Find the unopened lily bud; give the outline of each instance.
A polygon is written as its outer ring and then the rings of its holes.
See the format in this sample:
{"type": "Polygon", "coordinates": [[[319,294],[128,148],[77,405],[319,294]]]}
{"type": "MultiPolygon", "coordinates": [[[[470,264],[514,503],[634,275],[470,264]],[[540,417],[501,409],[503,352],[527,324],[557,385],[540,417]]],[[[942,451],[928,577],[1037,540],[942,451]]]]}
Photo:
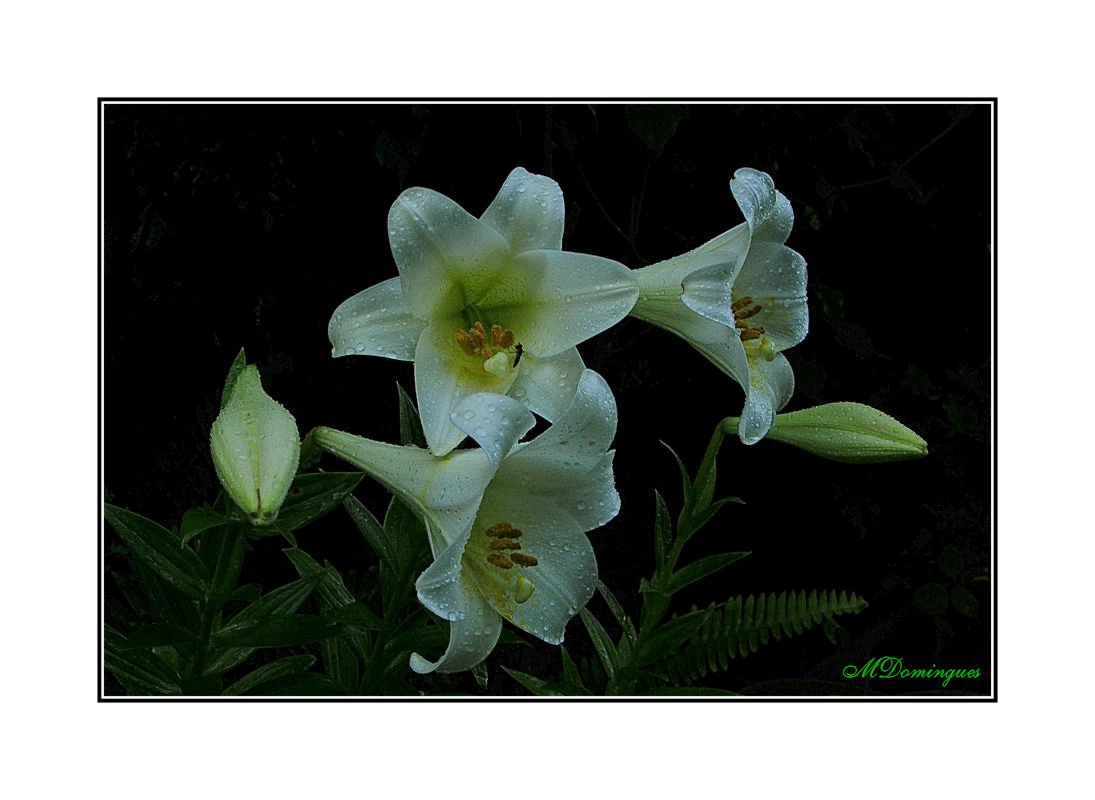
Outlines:
{"type": "Polygon", "coordinates": [[[850,402],[837,402],[785,414],[778,414],[766,438],[787,443],[822,457],[847,463],[875,463],[915,459],[927,455],[927,443],[916,433],[885,413],[866,405],[850,402]]]}
{"type": "Polygon", "coordinates": [[[250,365],[240,370],[229,399],[213,424],[210,437],[212,454],[217,474],[228,495],[249,517],[253,525],[264,526],[274,522],[297,471],[301,447],[295,419],[288,411],[264,392],[257,367],[250,365]]]}

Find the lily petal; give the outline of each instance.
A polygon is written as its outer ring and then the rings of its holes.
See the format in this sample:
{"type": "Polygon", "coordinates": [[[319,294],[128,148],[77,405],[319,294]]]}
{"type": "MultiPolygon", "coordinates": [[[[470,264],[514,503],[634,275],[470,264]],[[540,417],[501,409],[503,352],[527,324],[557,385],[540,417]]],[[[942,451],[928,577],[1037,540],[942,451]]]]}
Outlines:
{"type": "Polygon", "coordinates": [[[773,424],[776,412],[788,402],[794,390],[794,378],[791,366],[782,354],[778,353],[770,362],[763,357],[749,358],[750,373],[748,382],[742,384],[746,389],[746,401],[739,423],[739,437],[744,444],[754,444],[764,437],[773,424]]]}
{"type": "Polygon", "coordinates": [[[544,357],[555,355],[607,329],[625,317],[631,310],[638,296],[638,282],[631,270],[617,262],[596,256],[555,250],[535,250],[516,256],[512,270],[481,300],[481,307],[488,308],[503,327],[510,328],[529,355],[544,357]]]}
{"type": "Polygon", "coordinates": [[[736,171],[731,183],[731,190],[737,203],[745,216],[753,241],[766,241],[782,244],[787,240],[793,225],[793,213],[789,200],[775,189],[774,181],[769,175],[761,171],[749,168],[744,168],[736,171]]]}
{"type": "Polygon", "coordinates": [[[488,490],[463,557],[464,568],[496,611],[522,629],[552,644],[562,643],[566,623],[592,596],[597,578],[597,566],[592,547],[580,526],[566,513],[549,505],[528,503],[518,486],[498,484],[488,490]],[[520,549],[511,557],[530,556],[537,560],[535,566],[523,567],[518,564],[504,569],[488,561],[490,538],[485,530],[500,522],[507,522],[520,531],[520,549]]]}
{"type": "Polygon", "coordinates": [[[561,187],[553,180],[545,176],[532,174],[519,166],[509,174],[497,195],[480,219],[489,225],[507,240],[513,254],[542,249],[560,250],[564,226],[564,201],[561,187]]]}
{"type": "Polygon", "coordinates": [[[583,473],[592,469],[606,453],[616,432],[618,416],[615,400],[604,378],[594,371],[587,369],[581,375],[574,398],[564,413],[546,430],[530,442],[519,446],[506,462],[506,468],[513,462],[528,465],[536,464],[545,470],[552,464],[564,467],[569,473],[583,473]]]}
{"type": "Polygon", "coordinates": [[[805,259],[797,252],[781,244],[758,242],[751,247],[749,255],[736,280],[733,289],[734,299],[750,296],[763,309],[755,318],[755,323],[763,327],[779,351],[787,349],[804,340],[808,330],[808,311],[806,295],[807,272],[805,259]]]}
{"type": "Polygon", "coordinates": [[[524,403],[530,410],[552,423],[570,405],[585,367],[577,348],[571,348],[556,355],[545,358],[525,355],[520,362],[517,377],[510,390],[510,395],[524,403]]]}
{"type": "Polygon", "coordinates": [[[415,376],[416,394],[425,435],[431,452],[440,456],[452,451],[464,438],[465,432],[452,422],[451,416],[460,402],[470,395],[485,392],[505,395],[517,376],[517,370],[510,370],[503,378],[485,371],[482,356],[465,354],[454,339],[454,332],[464,326],[463,319],[456,315],[436,319],[428,325],[419,338],[415,353],[415,376]]]}
{"type": "Polygon", "coordinates": [[[328,326],[328,335],[333,347],[332,355],[336,357],[355,354],[378,356],[401,360],[413,360],[417,341],[426,324],[413,315],[403,296],[400,277],[396,277],[382,282],[354,295],[337,307],[328,326]]]}
{"type": "Polygon", "coordinates": [[[496,645],[501,631],[502,619],[482,598],[469,581],[459,581],[454,584],[454,618],[450,620],[450,641],[444,653],[436,662],[430,662],[417,653],[411,653],[410,666],[416,673],[425,674],[435,671],[443,673],[455,672],[470,669],[487,657],[496,645]]]}
{"type": "Polygon", "coordinates": [[[535,426],[535,419],[530,411],[521,403],[507,396],[490,393],[477,393],[465,398],[455,407],[450,420],[478,443],[495,470],[523,436],[535,426]]]}
{"type": "Polygon", "coordinates": [[[401,277],[403,294],[411,311],[421,319],[428,320],[438,315],[456,312],[477,302],[487,291],[499,272],[507,268],[510,249],[505,239],[490,226],[472,216],[452,200],[437,192],[423,188],[411,188],[402,193],[393,204],[388,217],[389,242],[401,277]]]}
{"type": "Polygon", "coordinates": [[[745,352],[737,332],[723,324],[711,320],[694,312],[677,299],[648,297],[645,302],[638,305],[631,315],[682,337],[720,369],[743,386],[749,385],[749,368],[745,352]]]}
{"type": "Polygon", "coordinates": [[[495,468],[481,450],[465,450],[440,459],[417,447],[391,445],[328,428],[316,428],[313,435],[317,444],[325,450],[360,468],[406,502],[426,523],[432,551],[436,554],[442,551],[454,541],[466,538],[485,490],[495,473],[495,468]]]}

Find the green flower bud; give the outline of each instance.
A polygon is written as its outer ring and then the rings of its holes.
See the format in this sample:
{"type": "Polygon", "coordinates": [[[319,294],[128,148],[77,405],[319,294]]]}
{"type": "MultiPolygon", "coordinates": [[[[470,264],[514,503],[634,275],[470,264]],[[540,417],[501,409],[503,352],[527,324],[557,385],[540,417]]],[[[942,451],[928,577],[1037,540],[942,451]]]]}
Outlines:
{"type": "Polygon", "coordinates": [[[253,525],[264,526],[274,522],[297,471],[301,448],[297,426],[292,415],[263,391],[257,367],[248,364],[238,372],[230,397],[212,426],[210,439],[212,456],[218,477],[229,496],[247,514],[253,525]]]}
{"type": "Polygon", "coordinates": [[[787,443],[824,458],[847,463],[875,463],[915,459],[927,455],[927,443],[913,431],[886,414],[869,406],[851,402],[837,402],[776,416],[775,421],[766,438],[787,443]]]}

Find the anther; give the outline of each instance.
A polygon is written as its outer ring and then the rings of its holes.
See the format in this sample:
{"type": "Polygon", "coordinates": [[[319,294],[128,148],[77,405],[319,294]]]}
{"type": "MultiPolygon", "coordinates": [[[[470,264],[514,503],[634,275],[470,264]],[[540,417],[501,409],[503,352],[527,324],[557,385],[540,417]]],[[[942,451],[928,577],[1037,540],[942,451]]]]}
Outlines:
{"type": "Polygon", "coordinates": [[[467,332],[460,330],[454,331],[454,337],[462,351],[469,355],[473,355],[476,349],[467,332]]]}
{"type": "Polygon", "coordinates": [[[749,328],[741,332],[741,338],[742,342],[758,339],[764,334],[764,328],[749,328]]]}
{"type": "MultiPolygon", "coordinates": [[[[507,349],[513,345],[515,340],[515,335],[511,329],[504,329],[495,340],[495,344],[503,349],[507,349]]],[[[500,326],[495,326],[496,328],[500,326]]]]}
{"type": "Polygon", "coordinates": [[[500,522],[488,528],[485,532],[487,536],[494,537],[506,537],[511,536],[511,531],[514,530],[512,525],[507,522],[500,522]]]}
{"type": "Polygon", "coordinates": [[[510,557],[514,563],[524,567],[530,567],[538,565],[538,559],[533,556],[529,556],[519,553],[511,553],[510,557]]]}
{"type": "Polygon", "coordinates": [[[740,309],[753,303],[753,298],[750,296],[745,296],[732,303],[731,308],[732,311],[736,312],[740,309]]]}
{"type": "Polygon", "coordinates": [[[504,569],[509,569],[513,567],[513,561],[503,555],[493,553],[486,556],[487,562],[504,569]]]}
{"type": "Polygon", "coordinates": [[[503,330],[500,325],[494,324],[491,328],[491,334],[492,340],[495,345],[499,345],[502,336],[503,330]]]}
{"type": "Polygon", "coordinates": [[[521,549],[521,545],[510,538],[502,537],[492,539],[489,545],[489,549],[494,550],[512,549],[514,550],[521,549]]]}
{"type": "Polygon", "coordinates": [[[759,304],[739,311],[734,311],[735,319],[739,320],[743,320],[755,315],[761,311],[762,308],[759,304]]]}

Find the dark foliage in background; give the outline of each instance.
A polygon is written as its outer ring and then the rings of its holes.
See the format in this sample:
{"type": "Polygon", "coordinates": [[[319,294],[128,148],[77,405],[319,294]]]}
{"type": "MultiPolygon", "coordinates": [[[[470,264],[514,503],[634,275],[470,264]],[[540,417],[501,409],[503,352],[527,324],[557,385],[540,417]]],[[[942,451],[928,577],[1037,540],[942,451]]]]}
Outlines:
{"type": "MultiPolygon", "coordinates": [[[[266,390],[295,415],[302,434],[319,424],[398,442],[397,380],[413,391],[411,364],[372,358],[331,358],[325,327],[335,306],[352,294],[396,273],[386,237],[386,213],[399,191],[415,184],[437,189],[478,216],[515,165],[553,177],[564,189],[567,220],[564,248],[606,256],[636,268],[689,250],[742,221],[727,186],[736,167],[767,170],[792,203],[797,221],[788,243],[808,262],[811,327],[807,339],[788,353],[798,385],[787,411],[841,399],[869,403],[911,426],[929,442],[929,458],[908,463],[856,467],[826,462],[771,441],[748,448],[728,440],[719,457],[719,493],[741,496],[747,505],[729,505],[688,545],[690,555],[747,549],[752,555],[683,593],[681,610],[734,596],[804,588],[853,590],[871,605],[859,616],[840,618],[834,644],[817,632],[764,648],[703,683],[759,694],[793,693],[841,679],[842,666],[889,654],[919,665],[980,666],[987,677],[990,652],[990,202],[989,107],[949,105],[624,106],[582,105],[107,106],[105,136],[105,481],[108,500],[172,527],[189,507],[213,501],[218,488],[207,445],[225,374],[240,346],[260,369],[266,390]]],[[[579,348],[590,367],[604,374],[620,405],[616,477],[624,508],[617,519],[591,535],[605,582],[634,617],[638,611],[638,580],[651,571],[655,487],[675,514],[681,503],[679,477],[662,439],[694,470],[718,420],[741,411],[743,392],[679,338],[629,319],[579,348]]],[[[302,548],[339,568],[353,592],[368,580],[376,558],[339,510],[296,534],[302,548]]],[[[489,693],[523,693],[499,665],[542,675],[559,669],[556,647],[502,643],[490,658],[489,693]]],[[[273,587],[298,577],[274,541],[249,553],[241,582],[273,587]]],[[[105,565],[108,620],[131,567],[122,543],[108,527],[105,565]]],[[[567,647],[574,656],[591,655],[588,637],[576,619],[568,629],[567,647]]],[[[379,515],[386,493],[367,478],[354,494],[379,515]]],[[[471,675],[430,679],[438,690],[480,692],[471,675]]],[[[893,681],[871,687],[888,693],[936,688],[933,683],[893,681]]],[[[989,677],[949,688],[987,693],[989,677]]],[[[590,606],[607,623],[601,598],[590,606]]]]}

